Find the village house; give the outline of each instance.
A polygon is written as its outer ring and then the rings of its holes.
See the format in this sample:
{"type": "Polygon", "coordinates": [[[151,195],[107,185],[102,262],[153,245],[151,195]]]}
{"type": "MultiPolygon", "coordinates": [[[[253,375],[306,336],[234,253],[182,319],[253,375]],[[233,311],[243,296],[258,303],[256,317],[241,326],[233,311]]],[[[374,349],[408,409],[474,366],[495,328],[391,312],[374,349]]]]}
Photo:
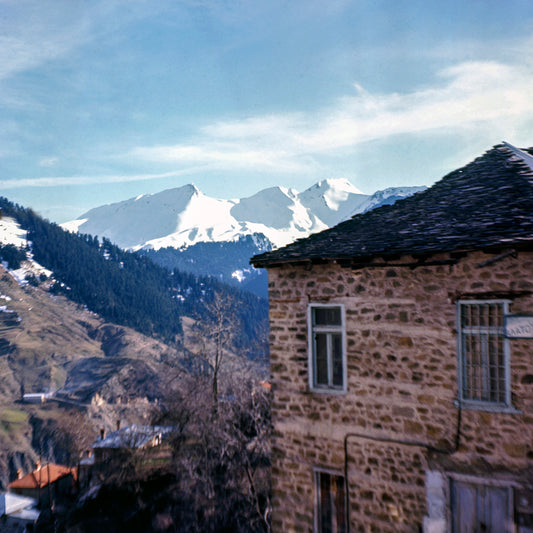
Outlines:
{"type": "Polygon", "coordinates": [[[273,432],[272,449],[273,531],[278,532],[509,532],[533,532],[533,156],[533,150],[520,150],[504,142],[417,195],[357,216],[333,228],[252,259],[253,265],[269,269],[270,345],[273,432]]]}
{"type": "Polygon", "coordinates": [[[128,455],[131,451],[154,448],[162,444],[164,438],[168,437],[174,428],[170,426],[131,425],[121,428],[117,423],[117,430],[106,435],[102,428],[99,438],[93,443],[92,447],[96,464],[112,462],[116,460],[120,461],[124,458],[124,454],[128,455]]]}
{"type": "Polygon", "coordinates": [[[19,477],[7,485],[9,492],[22,496],[35,499],[41,508],[52,506],[57,502],[71,497],[76,493],[77,469],[51,463],[43,464],[39,461],[34,471],[24,475],[19,470],[19,477]]]}
{"type": "Polygon", "coordinates": [[[161,446],[168,439],[175,428],[170,426],[132,425],[120,428],[120,422],[117,422],[117,430],[106,434],[102,428],[99,436],[92,445],[91,450],[87,450],[86,455],[80,461],[80,487],[86,488],[92,484],[100,482],[102,478],[106,477],[127,467],[129,462],[135,457],[139,461],[164,461],[169,459],[171,452],[167,446],[161,446]],[[144,452],[142,457],[138,454],[144,452]]]}

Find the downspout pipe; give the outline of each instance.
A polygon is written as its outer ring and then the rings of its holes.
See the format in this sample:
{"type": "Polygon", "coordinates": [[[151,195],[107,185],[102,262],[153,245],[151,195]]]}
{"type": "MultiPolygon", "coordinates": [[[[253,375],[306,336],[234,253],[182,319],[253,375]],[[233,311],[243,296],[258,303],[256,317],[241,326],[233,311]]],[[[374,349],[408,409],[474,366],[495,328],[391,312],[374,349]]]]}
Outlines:
{"type": "Polygon", "coordinates": [[[348,473],[348,443],[349,439],[354,438],[368,440],[376,442],[396,444],[410,446],[419,447],[438,454],[447,455],[453,455],[458,451],[460,444],[462,413],[461,405],[459,405],[457,416],[457,423],[455,440],[452,448],[441,448],[430,445],[421,441],[383,437],[375,437],[364,433],[350,432],[344,435],[344,475],[346,490],[346,533],[350,533],[350,487],[348,473]]]}

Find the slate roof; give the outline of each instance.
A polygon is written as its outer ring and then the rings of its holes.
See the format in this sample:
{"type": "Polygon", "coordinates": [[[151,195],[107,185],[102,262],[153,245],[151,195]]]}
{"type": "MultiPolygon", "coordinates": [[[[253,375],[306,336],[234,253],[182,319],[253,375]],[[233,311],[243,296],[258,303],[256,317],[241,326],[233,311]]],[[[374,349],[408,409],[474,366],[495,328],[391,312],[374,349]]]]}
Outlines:
{"type": "Polygon", "coordinates": [[[77,469],[51,463],[44,465],[32,472],[8,484],[8,489],[31,489],[42,488],[70,474],[71,474],[75,480],[77,477],[77,469]]]}
{"type": "Polygon", "coordinates": [[[316,263],[332,261],[356,264],[369,262],[378,257],[386,260],[405,255],[422,257],[441,252],[457,252],[480,249],[497,251],[512,248],[533,248],[533,153],[533,149],[518,149],[506,142],[495,146],[469,164],[448,174],[430,188],[395,203],[358,215],[327,230],[296,241],[282,248],[254,256],[250,262],[257,267],[272,267],[289,263],[316,263]]]}
{"type": "Polygon", "coordinates": [[[116,448],[114,449],[125,448],[140,449],[151,443],[154,438],[159,436],[161,439],[169,435],[175,428],[171,426],[160,426],[138,425],[134,424],[120,429],[111,433],[103,439],[97,439],[92,447],[95,448],[116,448]]]}

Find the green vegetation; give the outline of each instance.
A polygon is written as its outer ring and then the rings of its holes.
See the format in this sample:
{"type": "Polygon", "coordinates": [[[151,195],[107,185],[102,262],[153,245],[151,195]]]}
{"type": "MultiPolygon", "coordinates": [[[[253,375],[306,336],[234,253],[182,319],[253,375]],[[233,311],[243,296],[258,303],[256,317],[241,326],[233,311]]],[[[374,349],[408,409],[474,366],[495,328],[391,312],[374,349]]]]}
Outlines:
{"type": "Polygon", "coordinates": [[[18,439],[21,433],[27,429],[28,415],[26,412],[20,410],[9,408],[4,408],[0,413],[0,431],[7,435],[12,439],[18,439]]]}
{"type": "Polygon", "coordinates": [[[26,423],[28,419],[28,415],[25,411],[7,408],[0,412],[0,422],[4,423],[13,424],[19,424],[26,423]]]}
{"type": "Polygon", "coordinates": [[[21,249],[12,244],[7,244],[5,245],[0,245],[0,260],[7,262],[10,269],[16,269],[20,268],[21,262],[26,259],[26,251],[23,249],[21,249]]]}

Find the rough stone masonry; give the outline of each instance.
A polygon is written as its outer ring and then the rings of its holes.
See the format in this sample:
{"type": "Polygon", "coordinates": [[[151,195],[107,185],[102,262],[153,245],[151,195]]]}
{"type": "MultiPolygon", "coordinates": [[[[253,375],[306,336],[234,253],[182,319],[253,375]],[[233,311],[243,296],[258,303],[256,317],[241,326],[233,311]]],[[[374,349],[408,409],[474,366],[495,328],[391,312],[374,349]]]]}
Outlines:
{"type": "MultiPolygon", "coordinates": [[[[347,475],[350,532],[437,532],[451,530],[449,484],[455,475],[463,479],[486,479],[511,486],[516,494],[527,494],[533,487],[533,339],[510,339],[511,410],[491,412],[464,408],[458,425],[457,300],[498,298],[510,300],[510,314],[533,314],[533,252],[521,252],[487,264],[492,256],[478,251],[454,256],[456,260],[444,265],[411,267],[414,258],[404,257],[393,263],[407,266],[372,266],[356,269],[344,268],[332,262],[311,267],[284,265],[269,269],[270,324],[273,436],[272,454],[273,532],[313,532],[316,500],[313,472],[316,467],[347,475]],[[308,305],[314,303],[344,304],[347,357],[347,392],[334,394],[310,391],[308,376],[308,305]],[[456,453],[441,453],[430,448],[453,451],[459,428],[460,443],[456,453]]],[[[450,261],[450,254],[432,256],[432,261],[450,261]]],[[[527,523],[528,509],[519,510],[527,523]]]]}

